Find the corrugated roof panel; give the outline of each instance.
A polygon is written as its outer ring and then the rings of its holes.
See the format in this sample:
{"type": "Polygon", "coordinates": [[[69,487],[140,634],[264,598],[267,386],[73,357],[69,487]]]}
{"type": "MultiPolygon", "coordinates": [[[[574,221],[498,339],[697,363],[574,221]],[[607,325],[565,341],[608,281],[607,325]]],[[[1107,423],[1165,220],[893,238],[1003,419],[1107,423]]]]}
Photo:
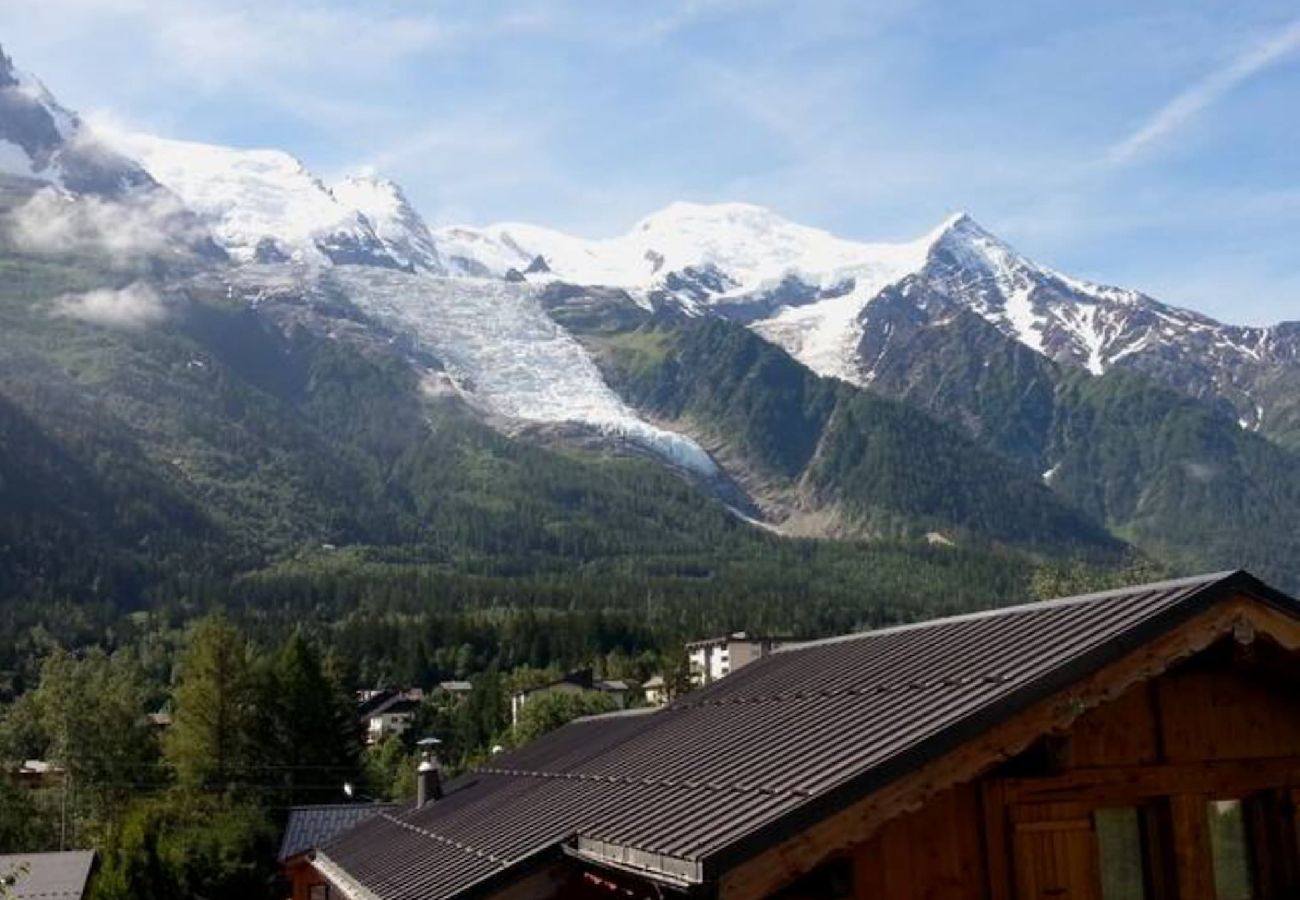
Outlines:
{"type": "Polygon", "coordinates": [[[381,812],[397,809],[397,804],[373,803],[298,806],[291,808],[287,819],[278,856],[280,862],[318,847],[359,823],[381,812]]]}
{"type": "Polygon", "coordinates": [[[95,859],[95,851],[62,851],[24,854],[0,855],[0,874],[13,879],[3,896],[17,900],[79,900],[84,896],[95,859]]]}

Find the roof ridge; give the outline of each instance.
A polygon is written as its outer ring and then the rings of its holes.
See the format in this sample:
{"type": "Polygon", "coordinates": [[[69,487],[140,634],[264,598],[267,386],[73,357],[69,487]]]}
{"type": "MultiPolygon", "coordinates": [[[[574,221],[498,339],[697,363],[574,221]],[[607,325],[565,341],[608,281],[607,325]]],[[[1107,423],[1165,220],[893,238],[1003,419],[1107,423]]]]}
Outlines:
{"type": "Polygon", "coordinates": [[[499,769],[478,769],[479,772],[510,777],[525,777],[560,780],[570,780],[616,784],[630,784],[648,787],[662,787],[678,789],[720,791],[743,794],[756,794],[766,796],[784,796],[802,798],[812,797],[811,792],[802,790],[778,790],[762,787],[747,788],[739,785],[714,781],[682,781],[669,779],[612,775],[599,775],[592,773],[566,772],[549,772],[537,770],[499,769]]]}
{"type": "Polygon", "coordinates": [[[962,687],[974,684],[1003,684],[1010,680],[1009,676],[997,674],[952,676],[936,679],[916,679],[905,681],[799,691],[788,691],[769,694],[751,695],[740,694],[694,701],[686,700],[676,703],[668,709],[674,710],[754,703],[776,702],[812,698],[829,698],[858,695],[876,695],[907,690],[927,690],[935,688],[962,687]]]}
{"type": "Polygon", "coordinates": [[[399,826],[443,845],[452,847],[465,853],[480,858],[489,860],[504,869],[509,866],[511,862],[486,851],[480,850],[393,816],[382,813],[377,817],[385,819],[399,826]]]}
{"type": "Polygon", "coordinates": [[[1039,601],[1031,601],[948,616],[795,643],[789,643],[774,649],[772,654],[787,653],[819,646],[866,639],[879,636],[949,624],[1006,616],[1096,602],[1117,597],[1197,586],[1208,587],[1243,573],[1243,570],[1227,570],[1214,573],[1155,582],[1039,601]]]}

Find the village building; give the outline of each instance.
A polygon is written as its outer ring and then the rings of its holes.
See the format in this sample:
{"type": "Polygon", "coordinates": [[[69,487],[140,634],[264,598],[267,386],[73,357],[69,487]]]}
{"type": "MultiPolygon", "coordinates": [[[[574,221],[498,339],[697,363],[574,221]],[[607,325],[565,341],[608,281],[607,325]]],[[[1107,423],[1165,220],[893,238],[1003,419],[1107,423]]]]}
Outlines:
{"type": "Polygon", "coordinates": [[[289,809],[277,857],[281,878],[288,887],[288,900],[326,900],[330,897],[329,883],[311,866],[311,852],[361,822],[383,811],[397,811],[397,805],[371,802],[361,803],[302,806],[296,806],[289,809]]]}
{"type": "Polygon", "coordinates": [[[56,786],[64,783],[66,771],[62,766],[44,760],[30,759],[15,763],[5,764],[0,773],[0,777],[6,777],[18,786],[34,790],[56,786]]]}
{"type": "Polygon", "coordinates": [[[413,723],[424,695],[422,690],[416,689],[385,689],[362,692],[357,711],[358,718],[362,724],[366,742],[373,745],[388,737],[404,734],[413,723]]]}
{"type": "Polygon", "coordinates": [[[441,681],[434,689],[433,694],[436,697],[448,698],[458,701],[467,699],[473,692],[472,682],[460,680],[441,681]]]}
{"type": "Polygon", "coordinates": [[[667,685],[663,676],[656,674],[647,679],[642,686],[644,700],[648,706],[656,707],[664,705],[668,699],[667,685]]]}
{"type": "Polygon", "coordinates": [[[551,694],[603,694],[612,698],[620,709],[626,708],[633,692],[638,686],[635,682],[614,679],[608,680],[596,679],[591,668],[567,674],[561,678],[545,684],[514,692],[511,696],[511,725],[517,729],[524,706],[535,698],[551,694]]]}
{"type": "Polygon", "coordinates": [[[691,679],[696,686],[707,685],[769,654],[780,645],[771,639],[750,637],[744,632],[737,632],[730,635],[691,642],[686,645],[691,679]]]}
{"type": "Polygon", "coordinates": [[[0,855],[0,898],[7,900],[80,900],[88,896],[92,876],[96,868],[97,859],[94,851],[84,850],[0,855]]]}
{"type": "Polygon", "coordinates": [[[379,814],[315,849],[311,863],[336,896],[353,900],[432,900],[436,898],[795,898],[909,900],[1265,900],[1300,897],[1300,603],[1239,571],[947,618],[783,648],[663,708],[613,714],[573,722],[442,786],[436,767],[422,768],[418,802],[379,814]]]}

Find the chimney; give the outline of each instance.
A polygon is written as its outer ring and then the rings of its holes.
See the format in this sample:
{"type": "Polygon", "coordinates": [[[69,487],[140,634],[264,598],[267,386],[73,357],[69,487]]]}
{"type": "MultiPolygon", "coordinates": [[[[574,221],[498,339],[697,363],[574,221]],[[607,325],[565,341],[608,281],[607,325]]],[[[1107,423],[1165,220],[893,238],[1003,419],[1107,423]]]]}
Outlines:
{"type": "Polygon", "coordinates": [[[441,742],[435,738],[424,738],[417,742],[421,758],[417,771],[417,786],[416,809],[421,808],[440,799],[442,795],[439,766],[437,758],[437,747],[441,742]]]}

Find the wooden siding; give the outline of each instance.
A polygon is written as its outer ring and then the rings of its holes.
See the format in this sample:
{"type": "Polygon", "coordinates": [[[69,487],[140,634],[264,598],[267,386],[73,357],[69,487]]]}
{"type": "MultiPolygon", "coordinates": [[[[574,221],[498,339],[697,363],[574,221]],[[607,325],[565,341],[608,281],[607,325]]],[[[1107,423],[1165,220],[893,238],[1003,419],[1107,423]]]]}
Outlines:
{"type": "Polygon", "coordinates": [[[918,809],[891,820],[854,850],[856,897],[878,900],[1100,900],[1100,872],[1093,814],[1099,807],[1138,806],[1150,809],[1142,828],[1157,829],[1168,859],[1147,859],[1154,900],[1216,900],[1206,810],[1211,799],[1257,796],[1248,810],[1258,845],[1258,891],[1263,898],[1293,897],[1300,881],[1300,694],[1286,674],[1225,642],[1193,661],[1149,681],[1135,684],[1117,698],[1080,716],[1068,731],[1038,745],[981,778],[940,792],[918,809]]]}
{"type": "Polygon", "coordinates": [[[887,897],[893,900],[982,900],[987,879],[981,837],[976,824],[980,814],[978,788],[969,783],[943,792],[921,809],[890,824],[854,853],[856,891],[858,896],[887,897]]]}

